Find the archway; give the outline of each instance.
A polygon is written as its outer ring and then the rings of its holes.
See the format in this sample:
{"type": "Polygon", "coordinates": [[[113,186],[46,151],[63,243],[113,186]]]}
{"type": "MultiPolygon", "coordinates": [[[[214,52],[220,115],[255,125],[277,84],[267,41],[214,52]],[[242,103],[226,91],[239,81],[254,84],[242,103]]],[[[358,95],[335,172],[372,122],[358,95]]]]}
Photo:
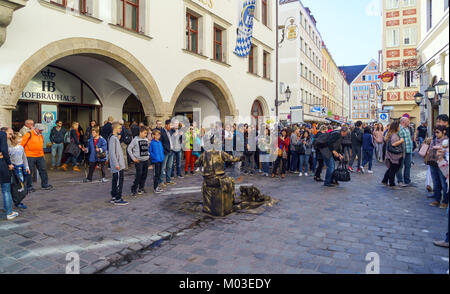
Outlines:
{"type": "Polygon", "coordinates": [[[162,97],[154,79],[144,66],[131,54],[125,50],[111,43],[101,40],[85,38],[69,38],[54,42],[42,48],[25,61],[13,78],[5,96],[6,105],[14,106],[16,105],[23,90],[31,79],[46,66],[59,59],[69,56],[84,56],[91,57],[104,62],[112,66],[125,77],[135,90],[142,104],[146,116],[153,116],[160,117],[164,116],[164,110],[162,97]]]}
{"type": "Polygon", "coordinates": [[[136,96],[132,94],[128,97],[123,106],[123,107],[122,111],[123,115],[122,117],[124,121],[132,122],[134,121],[138,123],[138,124],[145,121],[145,117],[144,110],[141,103],[136,96]]]}
{"type": "MultiPolygon", "coordinates": [[[[226,116],[230,116],[237,117],[239,113],[236,108],[232,94],[225,82],[218,75],[206,70],[198,70],[187,75],[177,86],[172,96],[169,109],[172,111],[168,115],[184,114],[190,114],[192,108],[200,108],[207,113],[205,115],[216,115],[223,123],[226,116]]],[[[205,116],[203,112],[201,116],[205,116]]]]}

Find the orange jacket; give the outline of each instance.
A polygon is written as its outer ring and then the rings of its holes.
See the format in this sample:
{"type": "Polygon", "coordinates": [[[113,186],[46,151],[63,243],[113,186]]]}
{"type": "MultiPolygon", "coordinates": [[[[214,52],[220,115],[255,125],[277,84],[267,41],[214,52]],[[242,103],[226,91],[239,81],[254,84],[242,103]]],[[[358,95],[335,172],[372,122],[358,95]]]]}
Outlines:
{"type": "Polygon", "coordinates": [[[24,147],[25,153],[27,157],[43,157],[44,155],[43,147],[44,143],[44,139],[42,135],[43,134],[37,135],[34,130],[30,130],[32,131],[28,132],[23,136],[20,144],[24,147]]]}

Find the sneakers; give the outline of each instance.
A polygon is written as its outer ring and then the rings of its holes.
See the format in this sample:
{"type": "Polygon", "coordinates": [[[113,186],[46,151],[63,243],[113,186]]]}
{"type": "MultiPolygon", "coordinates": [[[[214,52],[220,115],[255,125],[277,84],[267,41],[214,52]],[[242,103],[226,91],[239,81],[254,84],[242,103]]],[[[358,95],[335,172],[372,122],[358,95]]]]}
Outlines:
{"type": "Polygon", "coordinates": [[[138,197],[137,196],[138,193],[135,191],[130,192],[133,194],[130,196],[134,197],[138,197]]]}
{"type": "Polygon", "coordinates": [[[439,208],[442,209],[447,209],[448,208],[448,204],[442,203],[439,208]]]}
{"type": "Polygon", "coordinates": [[[449,242],[441,241],[435,241],[432,243],[436,246],[445,248],[449,248],[449,242]]]}
{"type": "Polygon", "coordinates": [[[354,172],[353,168],[350,166],[349,165],[348,169],[350,172],[354,172]]]}
{"type": "Polygon", "coordinates": [[[432,202],[428,205],[435,207],[439,206],[440,204],[440,202],[436,201],[432,202]]]}
{"type": "Polygon", "coordinates": [[[69,166],[67,164],[63,164],[62,166],[61,164],[61,168],[65,171],[69,170],[68,169],[67,167],[69,166]]]}
{"type": "Polygon", "coordinates": [[[138,195],[146,194],[147,192],[146,193],[145,189],[142,189],[137,191],[138,195]]]}
{"type": "Polygon", "coordinates": [[[361,171],[361,169],[359,168],[355,171],[358,173],[362,172],[361,171]]]}
{"type": "Polygon", "coordinates": [[[299,174],[299,177],[302,177],[303,175],[303,173],[301,171],[299,174]]]}
{"type": "Polygon", "coordinates": [[[307,177],[308,177],[308,173],[304,173],[304,176],[307,177]]]}
{"type": "Polygon", "coordinates": [[[21,203],[20,203],[15,207],[22,209],[27,209],[27,206],[25,204],[21,203]]]}
{"type": "Polygon", "coordinates": [[[370,171],[369,169],[368,174],[373,174],[374,173],[371,169],[370,171]]]}
{"type": "Polygon", "coordinates": [[[111,198],[110,203],[114,204],[116,200],[115,198],[111,198]]]}
{"type": "Polygon", "coordinates": [[[166,182],[166,185],[175,185],[176,183],[172,181],[170,182],[166,182]]]}
{"type": "Polygon", "coordinates": [[[105,183],[109,181],[105,178],[102,178],[101,181],[103,183],[105,183]]]}
{"type": "Polygon", "coordinates": [[[359,169],[359,170],[363,175],[365,173],[364,169],[365,168],[361,166],[359,169]]]}
{"type": "Polygon", "coordinates": [[[402,187],[409,187],[410,185],[411,184],[399,183],[399,186],[402,187]]]}
{"type": "Polygon", "coordinates": [[[128,202],[123,200],[124,199],[119,199],[121,200],[116,200],[114,203],[114,205],[119,206],[124,206],[129,204],[128,202]]]}
{"type": "Polygon", "coordinates": [[[16,218],[16,217],[20,215],[16,212],[13,212],[9,215],[7,215],[7,220],[12,220],[16,218]]]}
{"type": "Polygon", "coordinates": [[[183,175],[179,175],[178,178],[183,179],[185,177],[183,175]]]}
{"type": "Polygon", "coordinates": [[[73,169],[73,171],[78,172],[80,172],[81,171],[79,167],[78,166],[74,166],[73,169]]]}
{"type": "Polygon", "coordinates": [[[83,183],[90,183],[93,181],[89,179],[85,179],[84,178],[83,183]]]}
{"type": "Polygon", "coordinates": [[[159,187],[157,187],[154,192],[157,194],[160,194],[164,192],[164,190],[159,187]]]}
{"type": "Polygon", "coordinates": [[[53,186],[51,185],[46,186],[48,187],[42,188],[42,189],[46,191],[52,190],[53,188],[53,186]]]}

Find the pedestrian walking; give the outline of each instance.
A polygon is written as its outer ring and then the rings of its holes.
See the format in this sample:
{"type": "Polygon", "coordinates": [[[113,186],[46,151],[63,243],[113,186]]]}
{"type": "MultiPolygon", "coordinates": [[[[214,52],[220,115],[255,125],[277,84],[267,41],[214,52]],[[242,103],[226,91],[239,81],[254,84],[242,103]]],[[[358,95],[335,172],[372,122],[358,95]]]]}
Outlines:
{"type": "Polygon", "coordinates": [[[363,153],[363,160],[361,168],[361,170],[364,174],[364,168],[367,163],[368,165],[368,172],[369,174],[373,174],[372,168],[373,160],[373,155],[375,146],[374,145],[374,139],[371,133],[371,131],[370,127],[366,127],[364,130],[363,139],[362,149],[363,153]]]}
{"type": "Polygon", "coordinates": [[[382,181],[383,184],[392,188],[393,189],[398,189],[395,183],[395,176],[399,169],[403,160],[404,146],[403,147],[404,139],[399,136],[400,126],[399,121],[394,121],[390,126],[385,138],[386,146],[386,158],[385,162],[388,169],[386,172],[382,181]]]}
{"type": "Polygon", "coordinates": [[[358,120],[355,124],[355,128],[354,129],[351,133],[352,151],[352,154],[351,159],[349,163],[349,169],[352,173],[353,171],[353,164],[357,156],[357,162],[358,164],[356,172],[362,172],[361,168],[362,158],[362,139],[363,135],[362,126],[362,122],[358,120]]]}
{"type": "Polygon", "coordinates": [[[79,128],[79,123],[77,122],[73,122],[70,131],[69,135],[70,137],[70,143],[66,146],[65,151],[68,155],[68,157],[65,163],[61,166],[64,171],[68,171],[68,164],[72,163],[73,169],[73,171],[77,172],[81,171],[79,167],[78,157],[79,157],[83,147],[81,142],[80,141],[81,133],[80,135],[79,128]]]}
{"type": "Polygon", "coordinates": [[[308,176],[309,167],[308,169],[311,154],[312,150],[312,141],[309,130],[305,130],[303,133],[300,143],[301,148],[300,153],[300,167],[299,172],[300,170],[299,176],[308,176]]]}
{"type": "Polygon", "coordinates": [[[287,168],[288,160],[288,154],[290,142],[287,129],[283,129],[278,137],[278,141],[277,158],[273,166],[272,174],[272,178],[274,178],[278,173],[278,169],[281,163],[281,178],[285,178],[286,171],[288,167],[287,168]]]}
{"type": "Polygon", "coordinates": [[[101,182],[107,182],[105,170],[106,169],[105,165],[108,157],[108,144],[105,138],[100,135],[100,130],[98,126],[94,126],[90,131],[91,136],[88,141],[87,147],[84,148],[84,152],[89,154],[88,158],[89,162],[89,171],[87,177],[84,181],[85,183],[92,182],[93,178],[93,173],[98,166],[101,173],[101,182]]]}
{"type": "MultiPolygon", "coordinates": [[[[14,168],[14,172],[16,176],[20,179],[20,184],[22,184],[24,189],[26,190],[25,178],[30,174],[30,170],[28,165],[28,161],[26,156],[24,148],[19,144],[22,138],[22,136],[17,131],[12,135],[10,140],[11,144],[8,149],[9,153],[10,160],[14,168]]],[[[27,209],[27,207],[21,200],[19,203],[15,203],[16,207],[23,209],[27,209]]]]}

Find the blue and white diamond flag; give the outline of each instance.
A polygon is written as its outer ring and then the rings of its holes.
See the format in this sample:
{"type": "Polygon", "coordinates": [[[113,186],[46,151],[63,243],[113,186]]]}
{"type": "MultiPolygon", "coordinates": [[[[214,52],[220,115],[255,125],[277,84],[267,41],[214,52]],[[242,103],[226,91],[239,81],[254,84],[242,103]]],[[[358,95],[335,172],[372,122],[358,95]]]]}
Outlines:
{"type": "Polygon", "coordinates": [[[245,0],[240,18],[236,47],[234,53],[241,57],[246,57],[249,53],[251,48],[253,31],[253,25],[255,10],[255,5],[256,0],[245,0]]]}

